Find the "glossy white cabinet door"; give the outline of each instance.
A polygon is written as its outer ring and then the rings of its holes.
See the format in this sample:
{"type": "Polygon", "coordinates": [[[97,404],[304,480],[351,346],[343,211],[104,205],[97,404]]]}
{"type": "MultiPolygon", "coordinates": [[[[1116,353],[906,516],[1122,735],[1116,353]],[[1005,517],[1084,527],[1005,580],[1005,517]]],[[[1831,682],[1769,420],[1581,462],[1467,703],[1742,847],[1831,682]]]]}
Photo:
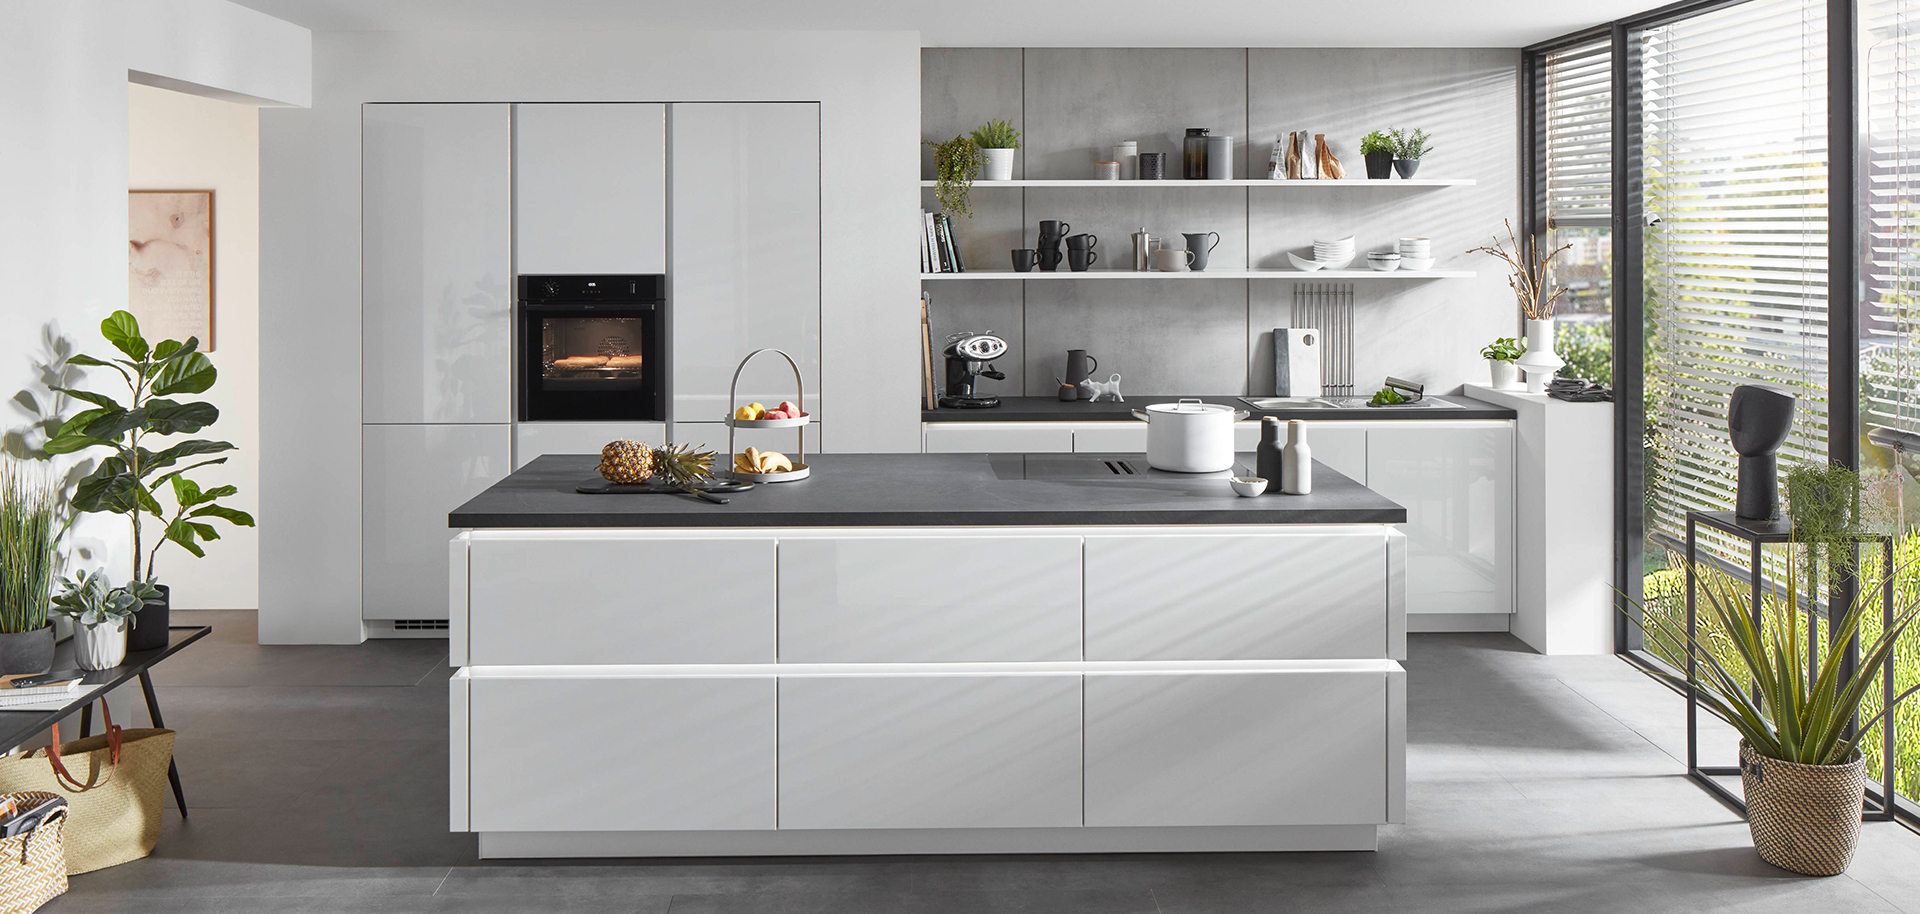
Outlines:
{"type": "Polygon", "coordinates": [[[1387,545],[1384,535],[1316,531],[1312,532],[1226,536],[1094,535],[1085,537],[1086,592],[1085,615],[1086,656],[1090,660],[1345,659],[1388,657],[1387,545]]]}
{"type": "Polygon", "coordinates": [[[1308,443],[1315,460],[1363,485],[1368,484],[1367,466],[1368,432],[1366,426],[1342,423],[1313,422],[1307,426],[1308,443]]]}
{"type": "Polygon", "coordinates": [[[519,274],[613,273],[666,273],[666,137],[664,104],[519,104],[514,106],[515,266],[519,274]]]}
{"type": "Polygon", "coordinates": [[[372,104],[363,106],[363,331],[363,421],[370,423],[493,423],[509,421],[511,411],[511,199],[510,126],[507,104],[372,104]]]}
{"type": "Polygon", "coordinates": [[[1144,454],[1147,447],[1147,423],[1135,421],[1111,421],[1080,426],[1074,429],[1073,449],[1077,453],[1111,453],[1144,454]]]}
{"type": "Polygon", "coordinates": [[[447,619],[449,599],[448,544],[456,532],[448,527],[448,513],[509,474],[509,426],[503,425],[369,425],[362,428],[362,490],[363,619],[447,619]]]}
{"type": "Polygon", "coordinates": [[[622,664],[771,663],[775,661],[775,538],[662,539],[501,537],[478,534],[470,544],[470,592],[467,628],[471,664],[622,664]]]}
{"type": "Polygon", "coordinates": [[[1081,540],[1077,537],[961,537],[786,539],[779,546],[780,659],[784,662],[906,662],[1078,660],[1081,656],[1081,540]],[[990,597],[952,578],[989,574],[995,582],[990,597]]]}
{"type": "Polygon", "coordinates": [[[1075,430],[1072,426],[1031,423],[940,422],[923,424],[925,453],[1071,453],[1074,449],[1075,430]]]}
{"type": "Polygon", "coordinates": [[[551,454],[597,455],[607,443],[618,440],[631,440],[658,446],[666,443],[666,427],[664,423],[650,422],[521,422],[514,425],[514,458],[516,470],[540,456],[551,454]]]}
{"type": "Polygon", "coordinates": [[[898,676],[818,676],[780,678],[780,827],[789,829],[896,828],[1073,827],[1081,824],[1081,678],[1078,674],[968,675],[929,674],[898,676]]]}
{"type": "Polygon", "coordinates": [[[1407,599],[1408,613],[1509,613],[1513,611],[1514,537],[1513,429],[1510,423],[1407,421],[1373,426],[1368,433],[1368,486],[1407,508],[1408,522],[1401,526],[1408,538],[1407,599]]]}
{"type": "Polygon", "coordinates": [[[1388,673],[1315,671],[1188,674],[1089,673],[1085,685],[1085,825],[1090,826],[1241,826],[1371,824],[1387,822],[1389,780],[1388,673]]]}
{"type": "MultiPolygon", "coordinates": [[[[805,382],[808,411],[824,418],[832,410],[820,403],[820,205],[819,106],[815,103],[684,103],[671,106],[673,417],[681,421],[718,421],[725,417],[730,380],[741,359],[756,349],[775,346],[795,358],[805,382]]],[[[754,361],[739,378],[741,403],[755,401],[771,406],[796,396],[795,376],[784,360],[770,354],[754,361]]],[[[870,239],[844,238],[836,242],[859,248],[870,239]]]]}
{"type": "Polygon", "coordinates": [[[776,825],[776,683],[774,677],[634,678],[492,678],[475,676],[469,687],[470,828],[475,831],[597,831],[773,829],[776,825]]]}

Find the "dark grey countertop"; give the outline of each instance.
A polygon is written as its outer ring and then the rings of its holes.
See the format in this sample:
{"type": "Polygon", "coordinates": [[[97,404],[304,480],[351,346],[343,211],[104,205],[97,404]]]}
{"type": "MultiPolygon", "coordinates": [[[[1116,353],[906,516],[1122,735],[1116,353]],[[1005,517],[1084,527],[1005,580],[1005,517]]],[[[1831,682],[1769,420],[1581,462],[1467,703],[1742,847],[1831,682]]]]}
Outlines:
{"type": "MultiPolygon", "coordinates": [[[[1068,402],[1052,397],[1003,397],[1000,407],[981,409],[949,409],[923,410],[922,418],[924,422],[1137,421],[1130,411],[1154,403],[1175,402],[1180,396],[1138,396],[1121,403],[1081,401],[1068,402]]],[[[1512,409],[1460,396],[1434,396],[1429,398],[1459,404],[1462,408],[1392,408],[1253,410],[1236,395],[1208,395],[1199,398],[1209,402],[1250,410],[1253,420],[1270,416],[1283,419],[1360,420],[1514,419],[1517,415],[1512,409]]]]}
{"type": "MultiPolygon", "coordinates": [[[[1113,455],[1140,471],[1134,478],[1114,478],[1099,455],[838,454],[810,456],[811,477],[797,482],[762,485],[731,496],[731,504],[717,505],[684,495],[587,495],[574,492],[576,485],[598,479],[593,455],[549,455],[540,457],[455,510],[448,521],[451,528],[612,527],[1029,526],[1220,524],[1381,524],[1405,522],[1406,509],[1316,461],[1313,494],[1302,496],[1268,495],[1246,499],[1231,493],[1225,473],[1196,476],[1147,470],[1142,455],[1113,455]]],[[[1251,466],[1251,454],[1239,456],[1243,466],[1251,466]]]]}

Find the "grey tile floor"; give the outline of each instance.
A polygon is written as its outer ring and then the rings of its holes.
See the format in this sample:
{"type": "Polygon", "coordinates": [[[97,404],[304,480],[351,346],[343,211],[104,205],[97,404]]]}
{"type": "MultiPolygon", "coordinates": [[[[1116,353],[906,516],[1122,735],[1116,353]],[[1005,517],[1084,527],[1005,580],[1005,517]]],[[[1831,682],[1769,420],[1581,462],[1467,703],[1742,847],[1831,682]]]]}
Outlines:
{"type": "Polygon", "coordinates": [[[256,646],[251,613],[198,613],[217,634],[160,667],[155,676],[167,721],[180,731],[177,750],[193,818],[184,823],[170,813],[153,857],[74,879],[70,893],[47,907],[51,912],[554,912],[588,914],[835,914],[1325,912],[1906,912],[1920,914],[1920,838],[1898,825],[1869,824],[1852,873],[1829,879],[1797,878],[1758,861],[1741,821],[1680,776],[1682,702],[1614,658],[1545,658],[1504,635],[1416,635],[1409,650],[1409,822],[1384,830],[1378,853],[629,861],[525,864],[476,860],[473,838],[446,833],[445,642],[385,641],[350,647],[256,646]]]}

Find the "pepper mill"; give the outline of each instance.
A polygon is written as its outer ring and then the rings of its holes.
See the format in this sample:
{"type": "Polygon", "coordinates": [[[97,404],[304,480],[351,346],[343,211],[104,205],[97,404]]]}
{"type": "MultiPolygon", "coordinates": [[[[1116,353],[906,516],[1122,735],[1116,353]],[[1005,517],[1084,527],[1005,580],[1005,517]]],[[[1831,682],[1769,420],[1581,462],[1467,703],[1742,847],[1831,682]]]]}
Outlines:
{"type": "Polygon", "coordinates": [[[1305,421],[1295,419],[1288,422],[1288,441],[1284,450],[1284,467],[1282,475],[1282,494],[1297,495],[1310,494],[1312,489],[1312,461],[1310,448],[1307,442],[1307,430],[1305,421]]]}
{"type": "Polygon", "coordinates": [[[1256,448],[1256,475],[1268,481],[1267,493],[1280,493],[1284,465],[1283,446],[1281,438],[1281,423],[1277,417],[1265,417],[1261,423],[1261,439],[1256,448]]]}

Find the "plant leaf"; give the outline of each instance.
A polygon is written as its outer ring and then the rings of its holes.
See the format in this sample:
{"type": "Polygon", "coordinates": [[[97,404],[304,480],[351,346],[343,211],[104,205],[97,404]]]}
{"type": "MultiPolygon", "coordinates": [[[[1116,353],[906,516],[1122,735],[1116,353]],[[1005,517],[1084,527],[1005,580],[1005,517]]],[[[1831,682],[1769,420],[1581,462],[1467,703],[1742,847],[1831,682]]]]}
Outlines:
{"type": "Polygon", "coordinates": [[[152,484],[156,488],[161,485],[166,484],[179,475],[201,467],[227,463],[227,458],[221,457],[192,464],[169,472],[155,479],[152,484]]]}
{"type": "Polygon", "coordinates": [[[191,511],[188,516],[196,518],[203,517],[218,517],[236,525],[250,527],[255,526],[254,518],[246,512],[220,505],[207,505],[191,511]]]}
{"type": "Polygon", "coordinates": [[[201,491],[198,484],[182,475],[171,478],[171,486],[177,503],[183,506],[188,506],[198,503],[201,499],[201,491]]]}
{"type": "Polygon", "coordinates": [[[178,544],[196,557],[204,557],[204,551],[195,541],[196,532],[192,525],[181,519],[177,519],[167,526],[164,534],[166,539],[178,544]]]}
{"type": "Polygon", "coordinates": [[[210,525],[202,523],[190,523],[189,525],[194,531],[200,540],[207,541],[214,541],[220,539],[218,532],[215,528],[210,525]]]}
{"type": "Polygon", "coordinates": [[[202,439],[191,439],[173,445],[160,451],[143,456],[141,466],[145,469],[157,470],[175,465],[179,460],[191,456],[235,450],[235,446],[227,442],[202,439]]]}
{"type": "Polygon", "coordinates": [[[144,413],[144,424],[153,434],[166,435],[195,432],[216,421],[219,415],[219,410],[210,403],[199,401],[181,403],[168,399],[157,397],[148,401],[143,409],[135,412],[144,413]]]}
{"type": "Polygon", "coordinates": [[[42,449],[49,454],[67,454],[97,446],[115,446],[113,442],[95,438],[81,434],[59,434],[48,441],[42,449]]]}
{"type": "Polygon", "coordinates": [[[153,392],[158,395],[169,395],[182,393],[197,394],[210,388],[218,377],[215,368],[209,357],[197,352],[188,352],[174,357],[164,362],[154,382],[153,392]]]}
{"type": "Polygon", "coordinates": [[[140,334],[138,323],[135,317],[125,310],[118,310],[101,322],[101,334],[119,350],[135,361],[146,360],[150,354],[150,348],[140,334]]]}
{"type": "Polygon", "coordinates": [[[123,407],[110,396],[93,391],[64,387],[53,387],[52,390],[98,406],[104,408],[124,411],[123,407]]]}
{"type": "Polygon", "coordinates": [[[141,507],[140,496],[146,493],[138,481],[127,470],[126,464],[119,457],[110,457],[103,461],[92,473],[80,480],[76,488],[72,503],[75,509],[90,513],[131,513],[141,507]]]}

